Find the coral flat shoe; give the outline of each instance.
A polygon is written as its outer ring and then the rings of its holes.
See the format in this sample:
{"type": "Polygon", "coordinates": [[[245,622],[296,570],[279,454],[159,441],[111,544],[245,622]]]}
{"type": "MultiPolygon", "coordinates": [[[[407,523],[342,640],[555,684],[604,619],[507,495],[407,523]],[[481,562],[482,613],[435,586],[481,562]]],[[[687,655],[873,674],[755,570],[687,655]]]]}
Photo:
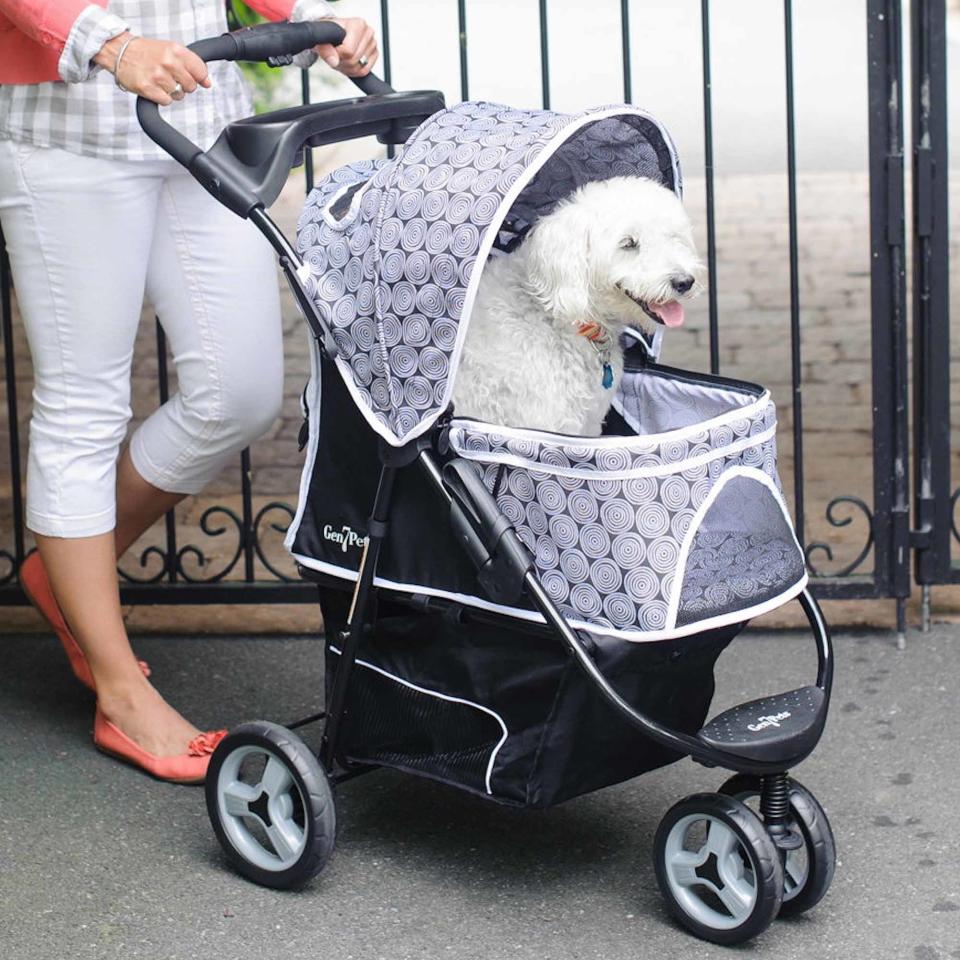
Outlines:
{"type": "Polygon", "coordinates": [[[139,767],[157,779],[184,784],[202,783],[205,778],[211,755],[228,730],[209,731],[201,733],[191,740],[184,754],[161,757],[151,754],[140,747],[103,716],[98,704],[95,715],[93,739],[98,749],[107,754],[139,767]]]}
{"type": "MultiPolygon", "coordinates": [[[[34,551],[22,563],[19,573],[19,582],[29,600],[48,622],[58,638],[68,658],[73,673],[82,684],[95,693],[95,682],[87,660],[71,631],[55,598],[39,553],[34,551]]],[[[142,660],[138,662],[145,676],[149,677],[151,672],[148,664],[142,660]]]]}

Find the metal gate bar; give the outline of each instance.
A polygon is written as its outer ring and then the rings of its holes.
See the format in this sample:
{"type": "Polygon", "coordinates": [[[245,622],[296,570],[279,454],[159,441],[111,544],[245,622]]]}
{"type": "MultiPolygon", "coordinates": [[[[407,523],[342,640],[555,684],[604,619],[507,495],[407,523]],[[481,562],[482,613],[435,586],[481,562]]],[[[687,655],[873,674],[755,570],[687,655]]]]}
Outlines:
{"type": "Polygon", "coordinates": [[[624,103],[632,103],[632,78],[630,16],[629,5],[629,0],[621,0],[620,9],[621,33],[621,50],[623,82],[624,103]]]}
{"type": "Polygon", "coordinates": [[[13,340],[10,265],[0,228],[0,329],[3,333],[0,337],[4,345],[4,364],[7,408],[14,545],[14,554],[0,547],[0,560],[10,567],[5,571],[0,568],[0,596],[5,584],[13,583],[16,572],[25,555],[23,496],[20,480],[21,474],[18,405],[16,387],[15,353],[13,340]]]}
{"type": "Polygon", "coordinates": [[[701,37],[704,131],[704,163],[708,275],[709,345],[710,369],[713,374],[719,373],[718,297],[715,210],[712,81],[710,31],[710,0],[701,0],[701,37]]]}
{"type": "Polygon", "coordinates": [[[873,367],[874,489],[873,522],[875,568],[874,577],[877,593],[898,599],[898,630],[904,631],[905,598],[910,594],[908,468],[906,303],[905,270],[903,120],[902,116],[901,7],[899,0],[868,0],[868,39],[870,79],[869,124],[871,203],[871,278],[873,367]]]}
{"type": "Polygon", "coordinates": [[[913,0],[911,11],[913,208],[913,392],[914,440],[915,578],[924,590],[924,622],[929,620],[929,590],[930,584],[960,582],[960,571],[951,561],[951,548],[956,529],[952,522],[956,496],[951,494],[949,294],[949,262],[946,4],[941,0],[913,0]]]}
{"type": "Polygon", "coordinates": [[[793,413],[794,517],[796,533],[802,549],[806,542],[803,462],[803,423],[799,273],[797,196],[796,139],[792,0],[784,0],[787,144],[788,218],[790,299],[792,409],[793,413]]]}

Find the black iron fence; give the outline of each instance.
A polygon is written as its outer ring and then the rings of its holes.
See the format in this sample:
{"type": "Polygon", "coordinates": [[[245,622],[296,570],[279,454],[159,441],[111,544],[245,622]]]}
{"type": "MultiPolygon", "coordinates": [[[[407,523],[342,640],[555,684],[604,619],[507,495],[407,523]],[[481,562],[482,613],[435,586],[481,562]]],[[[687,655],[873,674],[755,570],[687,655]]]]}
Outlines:
{"type": "MultiPolygon", "coordinates": [[[[906,281],[905,174],[902,47],[904,35],[902,0],[866,0],[867,27],[870,243],[870,349],[872,372],[872,503],[840,490],[827,504],[826,521],[832,530],[850,526],[856,516],[866,532],[852,559],[826,575],[820,567],[834,558],[833,545],[825,540],[807,541],[801,290],[798,253],[801,241],[797,199],[797,136],[794,51],[794,3],[783,0],[784,77],[762,79],[782,83],[785,99],[789,311],[793,492],[796,525],[820,598],[896,598],[900,629],[911,588],[911,555],[915,556],[914,577],[927,598],[930,584],[960,582],[960,570],[951,560],[951,541],[960,538],[953,517],[960,490],[951,491],[950,475],[946,68],[946,0],[913,0],[910,11],[913,241],[913,519],[911,515],[910,414],[906,281]]],[[[236,536],[235,548],[215,573],[199,576],[205,556],[198,546],[180,543],[172,514],[165,521],[165,545],[149,547],[160,571],[141,579],[121,569],[123,599],[135,603],[275,602],[313,601],[314,589],[279,571],[261,546],[266,528],[280,534],[293,515],[292,505],[276,500],[254,510],[250,451],[244,451],[241,464],[239,511],[222,504],[208,508],[198,522],[205,536],[236,536]]],[[[6,394],[6,436],[9,449],[9,498],[5,509],[0,494],[0,605],[26,602],[15,575],[26,549],[10,273],[5,254],[0,257],[0,310],[6,394]]],[[[717,256],[717,220],[711,17],[730,15],[700,0],[700,63],[702,74],[706,259],[710,276],[707,323],[709,366],[716,373],[721,366],[721,330],[717,256]]],[[[550,0],[539,0],[540,95],[545,108],[551,104],[550,0]]],[[[619,0],[623,98],[633,101],[631,2],[619,0]]],[[[468,45],[469,0],[458,0],[459,88],[464,100],[470,96],[468,45]]],[[[380,0],[384,79],[392,80],[391,2],[380,0]]],[[[168,388],[164,335],[157,323],[158,398],[165,401],[168,388]]],[[[302,74],[303,102],[310,101],[310,78],[302,74]]],[[[305,159],[308,189],[313,181],[312,156],[305,159]]]]}

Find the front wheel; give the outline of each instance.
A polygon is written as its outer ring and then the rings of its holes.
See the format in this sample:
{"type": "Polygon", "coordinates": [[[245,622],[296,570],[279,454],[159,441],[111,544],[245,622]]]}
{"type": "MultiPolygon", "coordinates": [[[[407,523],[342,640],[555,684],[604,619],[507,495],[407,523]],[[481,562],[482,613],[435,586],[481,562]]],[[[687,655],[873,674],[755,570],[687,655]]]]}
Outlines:
{"type": "Polygon", "coordinates": [[[210,760],[205,787],[207,807],[212,826],[227,857],[239,872],[261,885],[283,889],[301,886],[322,870],[334,849],[336,822],[334,802],[327,775],[311,750],[298,736],[281,726],[267,721],[242,724],[221,741],[210,760]]]}
{"type": "Polygon", "coordinates": [[[659,825],[654,842],[654,864],[658,883],[671,911],[683,925],[700,938],[725,945],[743,942],[764,931],[778,915],[783,895],[783,870],[777,849],[762,823],[749,807],[732,797],[715,794],[697,794],[682,800],[669,810],[659,825]]]}
{"type": "MultiPolygon", "coordinates": [[[[822,899],[832,882],[836,864],[836,849],[834,837],[826,813],[811,792],[798,782],[791,779],[789,785],[791,827],[799,832],[805,843],[801,848],[786,852],[784,864],[784,891],[780,917],[796,916],[809,910],[822,899]]],[[[758,776],[738,773],[720,787],[720,793],[734,797],[745,804],[760,798],[761,781],[758,776]]]]}

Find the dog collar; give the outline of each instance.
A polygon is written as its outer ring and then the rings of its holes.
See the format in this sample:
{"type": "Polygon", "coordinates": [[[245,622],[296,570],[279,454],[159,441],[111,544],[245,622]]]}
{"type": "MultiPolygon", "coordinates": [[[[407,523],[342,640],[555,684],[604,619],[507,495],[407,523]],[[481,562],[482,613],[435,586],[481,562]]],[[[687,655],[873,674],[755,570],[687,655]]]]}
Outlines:
{"type": "Polygon", "coordinates": [[[597,353],[601,363],[602,371],[602,385],[604,389],[611,389],[613,385],[613,372],[610,360],[611,353],[610,346],[611,341],[609,336],[602,326],[595,322],[584,322],[579,324],[577,330],[578,334],[586,338],[597,353]]]}

